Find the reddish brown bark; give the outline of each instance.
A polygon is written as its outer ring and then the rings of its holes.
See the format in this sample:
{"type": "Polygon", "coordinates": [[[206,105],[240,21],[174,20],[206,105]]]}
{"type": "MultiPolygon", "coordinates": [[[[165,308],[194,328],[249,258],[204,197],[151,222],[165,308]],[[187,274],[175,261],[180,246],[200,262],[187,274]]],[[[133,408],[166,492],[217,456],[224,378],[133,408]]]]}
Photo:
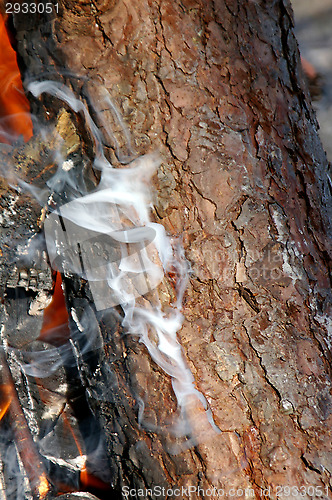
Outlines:
{"type": "MultiPolygon", "coordinates": [[[[332,471],[331,438],[332,409],[330,359],[331,326],[330,319],[331,283],[329,278],[331,194],[327,176],[327,161],[317,135],[317,125],[303,80],[293,28],[293,17],[288,1],[187,0],[167,2],[151,0],[111,0],[76,3],[69,0],[61,2],[60,14],[51,22],[26,20],[23,15],[14,17],[19,53],[31,78],[38,78],[46,63],[61,72],[65,67],[78,74],[101,80],[112,96],[133,136],[137,154],[158,151],[164,160],[156,178],[155,219],[163,224],[170,234],[180,235],[192,270],[183,310],[185,321],[179,337],[198,387],[206,397],[221,433],[200,441],[196,446],[175,456],[169,453],[163,435],[138,428],[135,396],[150,395],[144,421],[161,425],[175,406],[169,379],[153,364],[143,346],[110,330],[105,317],[101,326],[113,376],[113,396],[101,406],[112,463],[115,491],[128,484],[134,487],[183,486],[253,489],[258,497],[269,487],[273,499],[283,486],[302,488],[304,498],[309,497],[308,486],[328,488],[332,471]]],[[[169,302],[167,282],[160,293],[165,305],[169,302]]],[[[85,92],[78,80],[71,81],[75,90],[85,92]]],[[[52,103],[44,99],[43,106],[50,110],[52,103]]],[[[111,146],[108,154],[117,163],[111,146]]]]}

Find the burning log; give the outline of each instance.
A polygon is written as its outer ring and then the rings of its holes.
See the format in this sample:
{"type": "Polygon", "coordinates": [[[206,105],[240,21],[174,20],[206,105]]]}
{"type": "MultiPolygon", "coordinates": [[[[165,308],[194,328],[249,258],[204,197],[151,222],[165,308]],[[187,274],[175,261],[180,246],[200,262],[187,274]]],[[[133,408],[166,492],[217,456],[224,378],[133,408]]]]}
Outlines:
{"type": "Polygon", "coordinates": [[[15,443],[30,484],[30,489],[34,500],[45,500],[50,490],[50,483],[44,465],[33,440],[19,401],[17,395],[14,382],[13,382],[11,373],[9,369],[4,351],[0,349],[0,376],[2,386],[6,388],[6,396],[8,399],[7,407],[9,414],[9,420],[12,427],[15,438],[15,443]]]}
{"type": "MultiPolygon", "coordinates": [[[[40,218],[34,211],[34,229],[44,224],[50,263],[62,274],[71,333],[53,337],[47,333],[44,362],[32,344],[19,361],[23,376],[31,379],[45,376],[47,364],[59,370],[66,384],[64,400],[75,439],[81,476],[77,491],[90,482],[89,473],[109,486],[116,497],[131,489],[190,487],[196,497],[208,489],[248,491],[261,498],[264,490],[277,494],[279,488],[323,487],[327,495],[331,453],[327,423],[331,420],[329,348],[326,344],[330,290],[327,278],[327,229],[330,223],[325,207],[331,206],[323,152],[316,136],[314,120],[298,68],[299,59],[292,34],[290,9],[284,2],[274,3],[268,16],[262,2],[149,2],[138,0],[134,6],[120,0],[88,6],[61,2],[60,11],[27,18],[20,13],[14,17],[18,52],[26,72],[30,71],[26,86],[42,132],[48,123],[47,148],[40,146],[44,137],[3,155],[17,185],[38,195],[47,209],[40,218]],[[141,227],[155,228],[156,251],[147,252],[150,268],[137,256],[151,244],[151,233],[141,227]],[[102,74],[110,96],[91,84],[91,74],[102,74]],[[158,184],[159,192],[153,211],[146,184],[158,184]],[[26,178],[12,163],[12,156],[36,173],[26,178]],[[154,148],[160,151],[165,161],[152,177],[158,161],[145,153],[154,148]],[[171,245],[167,232],[183,236],[183,245],[171,245]],[[184,296],[184,317],[181,333],[182,350],[176,336],[183,319],[179,306],[184,296]],[[156,267],[165,274],[161,282],[149,278],[156,267]],[[83,78],[67,75],[66,63],[76,75],[89,66],[83,78]],[[135,140],[128,141],[127,121],[135,131],[135,140]],[[46,159],[38,153],[35,164],[29,160],[35,151],[47,151],[46,159]],[[73,137],[73,150],[57,138],[73,137]],[[136,279],[125,281],[125,272],[136,272],[136,279]],[[193,265],[189,277],[183,252],[193,265]],[[184,292],[187,277],[191,284],[184,292]]],[[[70,459],[44,454],[49,463],[63,464],[68,479],[70,459]]],[[[97,498],[109,495],[98,482],[97,498]]],[[[37,411],[39,427],[44,423],[37,411]]]]}

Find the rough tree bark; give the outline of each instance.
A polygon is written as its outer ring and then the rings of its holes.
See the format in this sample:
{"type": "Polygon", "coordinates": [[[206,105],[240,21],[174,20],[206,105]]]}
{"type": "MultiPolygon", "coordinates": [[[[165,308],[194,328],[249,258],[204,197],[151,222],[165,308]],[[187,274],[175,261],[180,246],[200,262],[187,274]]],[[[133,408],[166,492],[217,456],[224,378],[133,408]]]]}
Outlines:
{"type": "MultiPolygon", "coordinates": [[[[169,378],[153,364],[145,348],[131,337],[123,337],[111,314],[100,323],[113,391],[108,400],[95,408],[106,432],[115,498],[121,498],[121,487],[187,486],[246,489],[251,487],[259,498],[263,489],[269,488],[273,499],[281,486],[302,487],[302,498],[312,497],[307,486],[329,487],[332,471],[331,434],[332,412],[331,387],[331,283],[329,279],[331,214],[331,187],[327,175],[327,160],[317,135],[317,124],[303,79],[293,27],[293,16],[289,0],[165,0],[95,0],[91,2],[60,0],[58,16],[14,15],[13,22],[23,75],[41,80],[44,75],[69,83],[84,100],[86,82],[66,76],[65,70],[103,82],[133,136],[136,154],[158,151],[163,162],[156,176],[155,220],[162,223],[170,234],[180,236],[192,270],[183,305],[184,322],[179,337],[199,390],[205,395],[221,433],[200,441],[197,445],[174,456],[167,449],[165,436],[138,426],[138,398],[148,398],[145,421],[161,425],[176,408],[169,378]]],[[[31,100],[33,111],[42,119],[46,110],[54,117],[60,105],[49,99],[31,100]]],[[[89,303],[89,293],[82,287],[79,299],[74,296],[75,280],[66,280],[67,303],[89,303]]],[[[168,282],[161,289],[162,300],[167,306],[172,288],[168,282]]],[[[108,153],[116,165],[115,149],[110,145],[108,153]]]]}

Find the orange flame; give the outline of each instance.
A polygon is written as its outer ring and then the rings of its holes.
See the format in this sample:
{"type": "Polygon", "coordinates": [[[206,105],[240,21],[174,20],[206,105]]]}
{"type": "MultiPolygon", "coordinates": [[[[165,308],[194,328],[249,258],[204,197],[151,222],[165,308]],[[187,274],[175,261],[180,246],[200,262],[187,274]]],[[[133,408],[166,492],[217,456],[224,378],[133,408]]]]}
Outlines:
{"type": "Polygon", "coordinates": [[[6,127],[10,133],[17,137],[22,134],[26,142],[32,135],[32,122],[29,113],[29,103],[24,93],[20,74],[17,62],[16,54],[11,45],[3,17],[0,15],[0,108],[0,116],[6,118],[6,127]]]}
{"type": "Polygon", "coordinates": [[[92,489],[103,491],[110,490],[110,486],[99,478],[88,472],[86,465],[86,455],[83,454],[82,448],[78,439],[65,413],[62,413],[62,418],[63,416],[64,423],[68,428],[70,433],[71,433],[76,445],[78,451],[83,463],[80,473],[80,482],[82,487],[88,491],[92,489]]]}
{"type": "Polygon", "coordinates": [[[81,471],[80,479],[82,487],[87,490],[89,491],[90,489],[102,491],[110,491],[110,485],[106,483],[97,477],[87,471],[86,465],[84,465],[81,471]]]}
{"type": "Polygon", "coordinates": [[[42,328],[38,339],[44,341],[56,346],[64,344],[70,338],[70,332],[68,324],[69,322],[69,318],[65,302],[62,286],[61,274],[57,271],[56,279],[56,283],[51,303],[45,308],[42,328]]]}
{"type": "Polygon", "coordinates": [[[0,14],[0,142],[9,142],[5,137],[1,137],[1,132],[9,133],[14,139],[22,135],[26,142],[33,135],[31,118],[29,112],[29,103],[24,93],[20,74],[17,62],[16,54],[12,46],[7,32],[4,18],[0,14]]]}
{"type": "Polygon", "coordinates": [[[7,384],[4,384],[0,385],[0,421],[6,413],[10,405],[13,396],[11,387],[7,384]]]}
{"type": "Polygon", "coordinates": [[[82,460],[82,467],[80,477],[82,482],[82,474],[85,478],[86,470],[86,464],[85,466],[86,461],[86,457],[83,453],[82,448],[78,439],[65,413],[62,413],[62,416],[65,426],[67,426],[73,438],[80,456],[82,460]]]}
{"type": "Polygon", "coordinates": [[[41,500],[45,498],[50,488],[49,487],[49,483],[45,473],[43,473],[40,478],[40,480],[38,488],[39,497],[41,500]]]}

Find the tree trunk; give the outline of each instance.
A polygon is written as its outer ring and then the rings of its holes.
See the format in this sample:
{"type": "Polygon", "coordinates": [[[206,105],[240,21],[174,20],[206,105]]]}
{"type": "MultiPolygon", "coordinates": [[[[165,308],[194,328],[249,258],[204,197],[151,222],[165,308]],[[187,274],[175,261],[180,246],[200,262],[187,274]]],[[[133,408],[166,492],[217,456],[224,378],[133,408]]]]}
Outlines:
{"type": "MultiPolygon", "coordinates": [[[[111,310],[102,314],[95,310],[88,285],[73,276],[64,275],[68,307],[80,316],[89,308],[89,317],[96,315],[104,344],[103,369],[86,373],[95,390],[107,383],[113,389],[100,401],[90,398],[89,404],[104,429],[114,498],[121,498],[121,489],[126,486],[136,490],[137,498],[149,498],[144,488],[171,488],[167,498],[185,498],[191,486],[191,498],[209,496],[208,489],[214,488],[215,497],[229,496],[288,496],[290,486],[292,497],[328,496],[332,471],[331,429],[332,417],[331,380],[331,285],[330,276],[331,184],[327,174],[327,160],[317,135],[317,125],[303,78],[293,27],[293,15],[288,1],[182,0],[163,2],[156,0],[97,0],[90,2],[59,1],[57,15],[13,15],[13,20],[22,72],[29,81],[50,79],[67,83],[82,100],[88,103],[88,94],[98,100],[102,87],[107,89],[133,139],[134,157],[157,151],[163,161],[154,178],[155,190],[153,217],[172,235],[180,238],[191,270],[183,304],[184,321],[178,337],[198,389],[207,400],[216,426],[198,403],[188,407],[185,436],[173,436],[166,425],[169,416],[177,413],[171,378],[152,360],[145,346],[120,328],[119,314],[111,310]]],[[[33,112],[43,121],[56,116],[63,103],[52,97],[34,98],[29,94],[33,112]]],[[[113,126],[113,133],[125,157],[130,149],[110,106],[103,113],[113,126]]],[[[86,171],[94,146],[79,118],[76,125],[82,136],[80,157],[86,158],[86,171]]],[[[166,309],[173,301],[173,286],[170,274],[159,288],[159,298],[166,309]]],[[[119,155],[112,139],[105,149],[114,166],[119,166],[119,155]]],[[[90,109],[98,122],[97,108],[90,109]]],[[[151,498],[159,497],[156,489],[151,498]]]]}

